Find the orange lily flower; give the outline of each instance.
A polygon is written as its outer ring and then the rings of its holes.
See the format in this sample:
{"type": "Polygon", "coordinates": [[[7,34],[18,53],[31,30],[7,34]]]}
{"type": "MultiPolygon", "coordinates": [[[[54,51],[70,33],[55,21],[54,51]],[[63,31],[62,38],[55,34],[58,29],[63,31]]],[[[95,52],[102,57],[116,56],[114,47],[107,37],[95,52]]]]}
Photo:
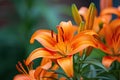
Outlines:
{"type": "Polygon", "coordinates": [[[34,73],[34,75],[37,80],[53,80],[53,79],[57,79],[58,78],[58,75],[56,73],[53,72],[50,72],[50,71],[46,71],[50,69],[50,70],[57,70],[59,67],[57,64],[55,64],[52,66],[52,61],[50,59],[44,58],[42,59],[40,66],[37,67],[34,73]],[[52,66],[52,67],[51,66],[52,66]],[[50,68],[51,68],[51,69],[50,68]]]}
{"type": "Polygon", "coordinates": [[[23,73],[24,74],[19,74],[14,77],[14,80],[53,80],[55,78],[56,79],[58,77],[57,74],[56,74],[53,72],[46,71],[51,68],[51,70],[57,70],[59,68],[57,64],[56,66],[56,64],[52,66],[52,61],[50,59],[44,58],[43,58],[39,67],[36,68],[36,70],[30,69],[32,68],[32,64],[31,66],[27,66],[28,70],[28,72],[24,69],[21,63],[19,61],[19,65],[17,65],[18,72],[19,71],[23,73]]]}
{"type": "Polygon", "coordinates": [[[103,57],[102,64],[103,62],[103,66],[104,64],[108,69],[112,63],[116,60],[119,62],[120,62],[120,19],[116,19],[114,20],[109,24],[104,25],[103,29],[102,30],[102,34],[104,35],[106,42],[106,44],[110,50],[111,51],[106,53],[109,55],[103,57]]]}
{"type": "MultiPolygon", "coordinates": [[[[112,18],[112,14],[114,14],[118,16],[119,18],[120,16],[120,11],[118,6],[118,8],[112,7],[112,0],[100,0],[100,7],[101,11],[98,17],[97,14],[96,14],[92,28],[94,31],[99,32],[100,30],[100,26],[99,28],[100,23],[107,23],[108,24],[112,18]]],[[[84,7],[82,7],[79,9],[79,13],[82,17],[83,15],[83,17],[86,22],[87,18],[89,18],[88,15],[89,15],[89,11],[88,8],[84,7]]]]}
{"type": "Polygon", "coordinates": [[[78,33],[80,34],[75,34],[76,31],[77,33],[77,27],[72,25],[71,21],[67,21],[69,22],[61,22],[59,26],[57,27],[58,33],[59,34],[57,34],[50,30],[39,30],[34,33],[30,41],[30,43],[33,43],[35,39],[36,40],[42,44],[45,48],[39,48],[33,51],[29,56],[26,61],[27,66],[31,61],[32,61],[37,58],[44,57],[56,60],[56,61],[61,67],[69,77],[72,77],[73,75],[73,58],[72,54],[73,55],[80,51],[89,46],[97,47],[98,44],[95,39],[92,35],[96,35],[97,34],[92,31],[89,31],[89,30],[78,33]]]}
{"type": "Polygon", "coordinates": [[[35,71],[30,71],[29,74],[29,76],[27,75],[20,74],[15,76],[13,80],[37,80],[33,77],[30,77],[33,76],[34,72],[35,71]]]}
{"type": "Polygon", "coordinates": [[[23,63],[18,62],[18,65],[16,65],[16,68],[19,69],[17,70],[23,74],[19,74],[15,76],[13,80],[36,80],[34,76],[34,74],[35,70],[32,69],[32,65],[31,63],[28,67],[27,65],[28,71],[28,72],[25,70],[22,64],[23,63]]]}

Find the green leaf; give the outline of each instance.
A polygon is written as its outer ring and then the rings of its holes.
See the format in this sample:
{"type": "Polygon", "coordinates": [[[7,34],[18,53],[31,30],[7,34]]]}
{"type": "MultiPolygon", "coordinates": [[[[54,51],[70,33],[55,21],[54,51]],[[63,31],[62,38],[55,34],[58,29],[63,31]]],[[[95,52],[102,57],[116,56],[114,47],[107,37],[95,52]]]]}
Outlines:
{"type": "Polygon", "coordinates": [[[72,4],[72,11],[73,17],[77,25],[79,25],[82,20],[82,19],[79,13],[78,14],[78,10],[75,4],[72,4]]]}
{"type": "Polygon", "coordinates": [[[107,70],[100,61],[93,59],[92,60],[88,60],[84,61],[84,63],[91,64],[95,65],[102,68],[103,69],[108,72],[108,68],[107,70]]]}

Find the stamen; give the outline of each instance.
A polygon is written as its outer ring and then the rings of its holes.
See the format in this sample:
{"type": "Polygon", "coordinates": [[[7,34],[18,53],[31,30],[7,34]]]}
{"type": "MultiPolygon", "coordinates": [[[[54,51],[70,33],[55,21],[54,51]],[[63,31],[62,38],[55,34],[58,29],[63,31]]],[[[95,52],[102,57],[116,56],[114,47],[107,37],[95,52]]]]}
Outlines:
{"type": "Polygon", "coordinates": [[[51,30],[51,34],[52,38],[54,37],[53,34],[53,30],[51,30]]]}
{"type": "Polygon", "coordinates": [[[58,35],[56,35],[56,41],[58,44],[58,35]]]}
{"type": "Polygon", "coordinates": [[[16,64],[16,69],[21,73],[25,73],[20,69],[19,65],[16,64]]]}
{"type": "Polygon", "coordinates": [[[58,52],[58,54],[64,57],[68,56],[63,54],[61,54],[63,53],[58,52]]]}
{"type": "Polygon", "coordinates": [[[62,34],[62,39],[64,43],[64,36],[62,34]]]}
{"type": "Polygon", "coordinates": [[[19,68],[21,68],[22,71],[26,74],[28,74],[22,65],[22,63],[20,62],[18,62],[19,68]]]}
{"type": "Polygon", "coordinates": [[[27,66],[25,60],[23,60],[23,62],[25,65],[28,71],[31,69],[29,68],[28,65],[27,66]]]}
{"type": "Polygon", "coordinates": [[[64,31],[62,27],[60,27],[61,30],[64,35],[64,31]]]}

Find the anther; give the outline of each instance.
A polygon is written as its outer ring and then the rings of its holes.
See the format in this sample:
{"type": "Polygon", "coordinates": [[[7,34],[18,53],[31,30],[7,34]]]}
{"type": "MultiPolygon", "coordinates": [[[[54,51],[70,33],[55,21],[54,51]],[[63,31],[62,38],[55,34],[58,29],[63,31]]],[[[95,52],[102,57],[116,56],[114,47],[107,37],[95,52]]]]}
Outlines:
{"type": "Polygon", "coordinates": [[[64,43],[64,36],[62,34],[62,39],[64,43]]]}
{"type": "Polygon", "coordinates": [[[60,27],[61,30],[64,35],[64,31],[62,27],[60,27]]]}
{"type": "Polygon", "coordinates": [[[51,34],[52,38],[54,37],[53,34],[53,30],[51,30],[51,34]]]}
{"type": "Polygon", "coordinates": [[[56,35],[56,41],[58,44],[58,35],[56,35]]]}
{"type": "Polygon", "coordinates": [[[21,73],[25,73],[20,69],[19,65],[16,64],[16,69],[21,73]]]}
{"type": "Polygon", "coordinates": [[[23,73],[27,74],[26,70],[23,68],[25,67],[23,67],[21,62],[18,62],[19,67],[23,72],[23,73]]]}

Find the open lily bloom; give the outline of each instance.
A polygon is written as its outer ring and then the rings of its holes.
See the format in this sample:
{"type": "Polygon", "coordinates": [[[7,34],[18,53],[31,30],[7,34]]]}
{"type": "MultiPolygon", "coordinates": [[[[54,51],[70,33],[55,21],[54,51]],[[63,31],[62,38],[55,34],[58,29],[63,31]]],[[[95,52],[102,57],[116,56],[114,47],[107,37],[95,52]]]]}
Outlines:
{"type": "Polygon", "coordinates": [[[38,67],[34,70],[30,68],[32,68],[32,64],[31,66],[27,66],[28,70],[27,72],[23,67],[21,63],[20,62],[18,66],[17,64],[17,67],[18,71],[22,72],[24,74],[19,74],[14,77],[14,80],[51,80],[59,78],[58,77],[56,73],[48,71],[47,70],[51,68],[51,70],[57,70],[59,68],[57,64],[56,66],[56,64],[52,66],[52,61],[50,59],[44,58],[43,58],[39,67],[38,67]]]}
{"type": "Polygon", "coordinates": [[[35,79],[40,80],[51,80],[59,78],[58,77],[58,75],[56,73],[48,71],[49,69],[52,70],[56,70],[60,67],[56,64],[55,63],[52,67],[52,61],[51,60],[47,58],[43,58],[41,62],[40,66],[37,67],[34,73],[35,79]]]}
{"type": "Polygon", "coordinates": [[[120,19],[116,19],[114,20],[109,24],[105,24],[102,30],[102,34],[103,34],[105,38],[106,44],[110,50],[111,51],[106,53],[109,55],[103,57],[102,64],[103,62],[103,66],[104,64],[108,69],[112,63],[113,62],[116,60],[119,62],[120,62],[120,19]]]}
{"type": "Polygon", "coordinates": [[[97,48],[98,46],[98,44],[94,37],[91,35],[96,35],[96,33],[92,31],[88,30],[81,32],[77,34],[76,35],[77,29],[77,27],[72,25],[71,21],[67,21],[69,22],[61,22],[59,26],[57,27],[58,33],[59,34],[57,34],[51,30],[39,30],[34,33],[30,41],[30,43],[33,43],[35,39],[36,40],[41,43],[44,47],[45,48],[39,48],[33,51],[29,56],[26,61],[27,66],[31,61],[32,61],[37,58],[44,57],[56,60],[56,61],[61,67],[69,77],[72,77],[73,75],[73,55],[89,46],[92,46],[97,48]]]}
{"type": "MultiPolygon", "coordinates": [[[[100,0],[100,8],[101,10],[98,17],[96,13],[96,15],[94,21],[94,23],[92,29],[97,32],[101,31],[100,30],[99,24],[100,25],[102,23],[109,23],[110,22],[112,18],[112,14],[116,15],[116,16],[120,17],[120,11],[118,6],[118,8],[112,7],[112,0],[100,0]]],[[[79,10],[79,13],[82,17],[83,15],[84,20],[86,21],[91,11],[87,10],[89,9],[85,7],[81,7],[79,10]]]]}
{"type": "Polygon", "coordinates": [[[13,80],[36,80],[34,76],[34,74],[35,70],[32,69],[32,65],[31,63],[28,67],[27,65],[28,71],[26,70],[25,69],[22,64],[23,63],[18,62],[18,65],[16,65],[16,68],[19,69],[17,70],[23,74],[19,74],[15,76],[13,80]]]}

